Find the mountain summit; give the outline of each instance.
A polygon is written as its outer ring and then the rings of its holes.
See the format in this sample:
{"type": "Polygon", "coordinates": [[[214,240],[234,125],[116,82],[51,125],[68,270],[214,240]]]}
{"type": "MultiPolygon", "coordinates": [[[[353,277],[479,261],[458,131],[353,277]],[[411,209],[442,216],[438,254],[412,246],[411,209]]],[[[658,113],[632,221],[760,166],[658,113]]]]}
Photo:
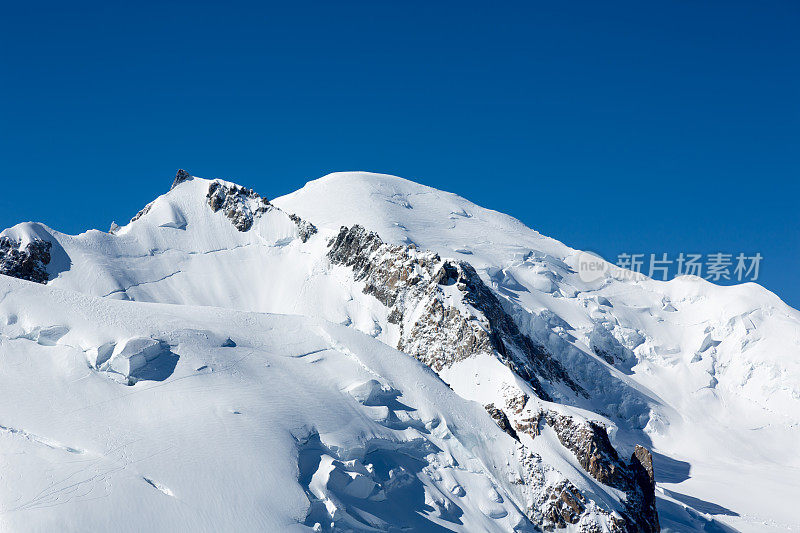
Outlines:
{"type": "Polygon", "coordinates": [[[664,283],[608,265],[590,282],[578,273],[582,253],[534,231],[510,216],[479,207],[464,198],[393,176],[360,172],[335,173],[310,182],[294,193],[273,199],[228,181],[202,179],[180,169],[169,191],[148,204],[125,226],[68,236],[38,223],[20,223],[0,235],[0,347],[0,509],[0,527],[10,530],[237,531],[545,531],[617,532],[775,530],[800,527],[792,502],[800,496],[798,442],[800,427],[800,313],[757,284],[722,287],[689,275],[664,283]]]}

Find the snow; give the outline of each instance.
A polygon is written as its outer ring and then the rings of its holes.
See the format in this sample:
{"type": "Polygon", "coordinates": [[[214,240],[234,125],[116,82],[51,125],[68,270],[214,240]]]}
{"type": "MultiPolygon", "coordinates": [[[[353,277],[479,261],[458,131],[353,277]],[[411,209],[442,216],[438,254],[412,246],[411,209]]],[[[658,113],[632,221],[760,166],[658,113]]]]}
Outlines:
{"type": "MultiPolygon", "coordinates": [[[[344,225],[360,224],[390,243],[405,244],[471,263],[521,329],[559,359],[590,395],[561,404],[534,403],[579,418],[603,421],[623,457],[638,443],[654,450],[659,513],[664,530],[685,531],[730,527],[743,531],[800,529],[792,503],[800,497],[800,313],[755,283],[722,288],[690,275],[663,283],[609,266],[588,282],[578,274],[581,252],[540,234],[507,215],[479,207],[466,199],[397,177],[360,172],[331,174],[279,199],[244,233],[205,203],[210,181],[194,177],[153,201],[143,216],[110,234],[93,230],[73,237],[36,223],[23,223],[1,233],[17,240],[54,242],[47,286],[0,277],[0,530],[107,530],[124,524],[132,530],[285,530],[371,524],[380,530],[393,520],[421,527],[476,531],[507,531],[525,524],[526,495],[510,479],[524,474],[516,442],[494,424],[482,407],[532,390],[497,359],[482,353],[443,369],[441,377],[395,349],[400,333],[381,303],[365,293],[347,268],[329,264],[326,243],[344,225]],[[304,244],[289,214],[296,214],[321,230],[304,244]]],[[[567,478],[605,509],[616,509],[620,496],[590,479],[547,427],[542,436],[522,443],[540,456],[550,480],[567,478]]]]}
{"type": "Polygon", "coordinates": [[[386,489],[393,492],[392,508],[407,507],[405,514],[419,513],[418,521],[456,525],[444,514],[421,508],[416,499],[430,492],[469,529],[507,531],[523,520],[514,495],[504,491],[503,476],[514,456],[514,443],[485,416],[481,407],[460,399],[422,364],[352,329],[302,317],[100,299],[2,277],[0,283],[2,325],[13,314],[28,329],[56,323],[66,331],[55,346],[45,346],[0,327],[2,428],[0,524],[4,530],[50,530],[71,531],[118,529],[165,531],[186,530],[284,530],[304,522],[310,502],[298,476],[298,457],[315,438],[322,450],[308,489],[337,515],[354,514],[347,520],[364,521],[367,512],[391,514],[382,501],[386,489]],[[157,338],[180,358],[172,373],[161,380],[141,380],[130,387],[87,365],[85,352],[115,341],[117,347],[111,359],[141,357],[143,364],[160,350],[157,338]],[[406,457],[413,457],[416,470],[412,487],[379,489],[364,460],[381,461],[398,475],[406,457]],[[406,415],[402,423],[387,425],[361,404],[382,406],[406,415]],[[501,492],[504,504],[493,503],[487,513],[483,480],[501,492]],[[465,489],[462,497],[451,495],[453,481],[465,489]],[[236,338],[236,347],[221,346],[228,333],[236,338]]]}
{"type": "MultiPolygon", "coordinates": [[[[663,283],[607,265],[605,275],[586,283],[575,273],[580,253],[529,229],[511,217],[482,208],[463,198],[391,176],[367,173],[335,173],[309,183],[300,190],[274,201],[275,205],[329,228],[357,223],[378,232],[385,241],[411,244],[457,258],[468,248],[468,260],[506,302],[520,325],[566,361],[571,370],[586,373],[584,382],[595,382],[594,401],[581,406],[609,416],[620,427],[615,444],[625,447],[643,441],[662,454],[690,464],[691,475],[662,484],[708,505],[696,504],[702,509],[731,508],[731,513],[705,513],[705,519],[680,526],[681,531],[713,519],[744,531],[800,529],[800,523],[791,503],[800,497],[796,483],[786,481],[800,475],[797,451],[800,440],[800,314],[764,288],[752,283],[722,288],[690,275],[663,283]],[[587,361],[601,333],[604,346],[613,345],[622,360],[611,366],[587,361]]],[[[468,387],[480,401],[487,401],[486,383],[496,379],[489,363],[468,375],[481,374],[468,387]]],[[[666,496],[658,501],[666,513],[672,508],[666,496]]]]}

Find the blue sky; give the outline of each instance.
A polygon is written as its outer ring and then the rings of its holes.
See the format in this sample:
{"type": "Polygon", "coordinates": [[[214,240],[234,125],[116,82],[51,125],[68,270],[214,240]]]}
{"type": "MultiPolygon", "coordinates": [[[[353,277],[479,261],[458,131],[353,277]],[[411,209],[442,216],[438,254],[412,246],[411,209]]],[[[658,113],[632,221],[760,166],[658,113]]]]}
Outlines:
{"type": "Polygon", "coordinates": [[[547,235],[614,260],[619,253],[762,253],[760,282],[796,307],[800,306],[800,215],[797,207],[800,190],[800,5],[796,2],[422,2],[373,2],[6,3],[0,22],[0,181],[0,228],[35,219],[70,234],[127,220],[142,206],[167,189],[178,166],[199,176],[231,178],[273,198],[334,170],[366,170],[391,173],[457,193],[487,207],[507,212],[547,235]]]}

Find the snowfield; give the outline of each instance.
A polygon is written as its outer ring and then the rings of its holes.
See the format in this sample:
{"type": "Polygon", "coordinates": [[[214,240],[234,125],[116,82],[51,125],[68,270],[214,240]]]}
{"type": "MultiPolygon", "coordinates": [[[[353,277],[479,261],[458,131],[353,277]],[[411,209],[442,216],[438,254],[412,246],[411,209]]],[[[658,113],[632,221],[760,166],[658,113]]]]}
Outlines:
{"type": "Polygon", "coordinates": [[[4,531],[98,531],[102,530],[217,531],[257,531],[300,530],[330,512],[343,526],[357,519],[381,527],[398,518],[435,530],[439,521],[478,530],[508,530],[525,521],[516,504],[517,495],[505,492],[506,479],[517,471],[514,442],[487,417],[481,406],[459,398],[426,367],[377,341],[345,327],[306,318],[205,308],[98,299],[3,277],[0,289],[2,300],[3,405],[0,507],[4,531]],[[132,375],[124,365],[96,368],[87,363],[87,354],[110,344],[116,347],[110,361],[152,352],[132,375]],[[430,518],[417,517],[416,512],[430,507],[430,518]],[[153,354],[154,338],[164,345],[153,354]]]}
{"type": "Polygon", "coordinates": [[[800,498],[800,315],[758,284],[721,287],[691,276],[664,282],[629,275],[610,264],[600,279],[584,282],[576,271],[580,253],[507,217],[457,196],[392,176],[351,172],[328,175],[289,195],[269,201],[230,182],[179,175],[172,189],[149,204],[127,226],[70,236],[37,223],[23,223],[1,232],[0,320],[0,531],[539,531],[653,531],[649,503],[652,496],[662,531],[800,531],[793,503],[800,498]],[[655,487],[647,477],[649,452],[652,456],[655,487]]]}

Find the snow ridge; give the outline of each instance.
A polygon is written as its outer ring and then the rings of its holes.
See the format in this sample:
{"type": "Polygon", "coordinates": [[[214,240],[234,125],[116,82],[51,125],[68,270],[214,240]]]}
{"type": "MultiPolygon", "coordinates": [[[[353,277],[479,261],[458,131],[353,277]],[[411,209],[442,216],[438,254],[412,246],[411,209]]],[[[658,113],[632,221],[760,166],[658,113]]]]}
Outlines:
{"type": "Polygon", "coordinates": [[[630,531],[759,530],[800,528],[788,502],[800,494],[796,445],[800,423],[800,363],[792,354],[800,344],[800,314],[757,285],[722,288],[691,277],[661,283],[611,267],[599,279],[585,283],[575,271],[581,253],[533,231],[516,220],[451,194],[395,177],[368,173],[338,173],[311,182],[295,193],[269,201],[251,189],[223,180],[205,180],[180,170],[168,192],[151,202],[125,226],[71,236],[31,222],[0,233],[0,327],[0,444],[13,452],[0,458],[0,471],[27,481],[0,489],[0,527],[104,531],[127,521],[112,509],[132,509],[148,529],[323,531],[418,529],[469,531],[630,531]],[[61,459],[71,449],[92,465],[83,469],[61,459]],[[92,499],[108,500],[102,513],[92,499]]]}

